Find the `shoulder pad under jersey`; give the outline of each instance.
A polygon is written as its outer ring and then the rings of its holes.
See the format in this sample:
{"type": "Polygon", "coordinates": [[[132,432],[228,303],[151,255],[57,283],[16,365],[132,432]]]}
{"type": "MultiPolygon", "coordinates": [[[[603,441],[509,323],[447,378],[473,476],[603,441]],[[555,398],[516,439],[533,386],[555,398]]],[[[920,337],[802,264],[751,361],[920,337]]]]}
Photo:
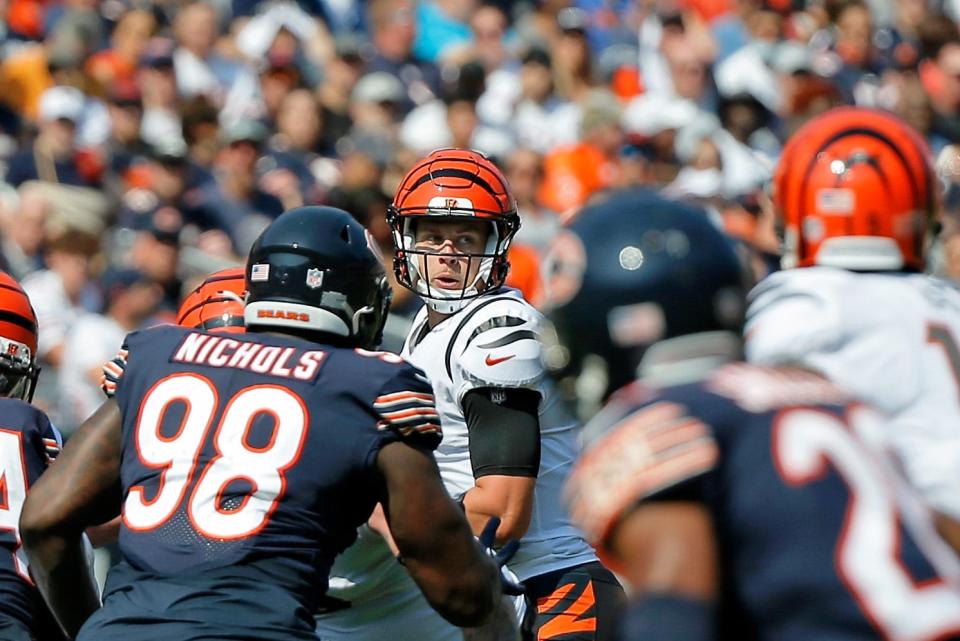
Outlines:
{"type": "Polygon", "coordinates": [[[477,387],[535,388],[544,376],[540,337],[544,317],[525,301],[516,297],[497,297],[484,302],[469,311],[452,337],[447,350],[448,372],[457,390],[457,398],[461,399],[466,392],[477,387]]]}
{"type": "Polygon", "coordinates": [[[571,474],[567,489],[572,517],[593,545],[602,547],[615,524],[638,503],[704,474],[715,468],[719,459],[719,448],[710,428],[700,420],[690,415],[682,405],[661,399],[648,405],[624,412],[624,407],[609,407],[596,416],[584,429],[594,435],[593,441],[584,452],[571,474]]]}
{"type": "Polygon", "coordinates": [[[850,277],[850,273],[814,268],[803,268],[773,273],[759,283],[749,294],[745,328],[747,361],[769,365],[804,363],[809,355],[832,349],[842,338],[843,331],[841,309],[843,290],[842,284],[850,277]]]}

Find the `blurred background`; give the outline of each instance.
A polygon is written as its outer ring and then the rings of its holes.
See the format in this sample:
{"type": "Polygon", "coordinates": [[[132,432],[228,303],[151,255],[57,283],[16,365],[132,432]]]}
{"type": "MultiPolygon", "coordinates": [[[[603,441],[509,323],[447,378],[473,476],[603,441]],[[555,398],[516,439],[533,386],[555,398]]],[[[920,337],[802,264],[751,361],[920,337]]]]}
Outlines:
{"type": "MultiPolygon", "coordinates": [[[[392,244],[384,216],[397,182],[417,158],[440,146],[471,147],[487,153],[504,169],[519,203],[523,226],[512,250],[510,282],[537,304],[547,286],[562,286],[562,271],[547,253],[558,230],[581,206],[623,187],[646,184],[700,204],[739,243],[757,278],[776,266],[778,242],[766,186],[784,140],[809,118],[839,103],[872,106],[897,113],[924,134],[937,157],[946,213],[935,271],[960,280],[960,153],[960,0],[384,0],[217,0],[209,2],[126,0],[0,0],[0,252],[0,266],[22,281],[39,314],[42,375],[36,401],[67,434],[99,404],[100,364],[112,357],[126,331],[171,319],[181,296],[209,272],[240,263],[261,229],[288,207],[326,203],[346,209],[371,229],[391,262],[392,244]]],[[[396,349],[420,300],[398,287],[386,347],[396,349]]]]}

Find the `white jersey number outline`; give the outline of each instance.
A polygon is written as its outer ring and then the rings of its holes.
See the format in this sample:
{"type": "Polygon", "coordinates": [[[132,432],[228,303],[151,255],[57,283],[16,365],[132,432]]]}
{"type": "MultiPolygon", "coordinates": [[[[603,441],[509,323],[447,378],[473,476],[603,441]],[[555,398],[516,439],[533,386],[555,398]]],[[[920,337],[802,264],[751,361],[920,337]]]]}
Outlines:
{"type": "Polygon", "coordinates": [[[29,566],[27,557],[21,545],[18,524],[23,505],[26,499],[28,485],[22,435],[19,431],[13,431],[0,428],[0,531],[12,531],[16,541],[13,553],[13,566],[18,575],[26,581],[33,584],[29,574],[29,566]]]}
{"type": "Polygon", "coordinates": [[[778,419],[773,438],[773,455],[778,472],[789,485],[802,485],[815,481],[834,468],[848,485],[849,497],[843,528],[835,549],[835,565],[841,578],[868,619],[891,641],[927,641],[942,637],[948,631],[960,631],[960,564],[935,533],[925,507],[896,475],[884,473],[887,464],[852,435],[850,430],[865,434],[875,434],[879,424],[876,415],[864,408],[854,408],[848,415],[849,426],[834,415],[811,409],[787,410],[778,419]],[[941,578],[921,585],[914,581],[900,560],[898,522],[902,524],[941,578]]]}
{"type": "MultiPolygon", "coordinates": [[[[308,412],[301,398],[290,390],[275,385],[255,385],[240,390],[230,398],[212,438],[216,453],[199,473],[199,479],[188,500],[188,516],[195,529],[208,538],[230,540],[253,535],[264,527],[286,489],[284,472],[298,461],[307,434],[308,412]],[[270,441],[262,447],[253,447],[247,441],[248,432],[255,418],[263,414],[273,415],[274,427],[270,441]],[[222,493],[232,483],[239,480],[248,481],[253,489],[237,506],[225,510],[221,505],[222,493]]],[[[135,441],[140,461],[147,467],[163,469],[153,499],[147,499],[142,485],[131,486],[124,503],[124,524],[133,531],[152,530],[164,524],[181,505],[191,481],[197,473],[198,459],[219,406],[216,389],[210,380],[200,374],[173,374],[156,383],[144,397],[135,428],[135,441]],[[185,405],[185,413],[176,433],[168,438],[159,432],[164,414],[175,402],[185,405]]]]}

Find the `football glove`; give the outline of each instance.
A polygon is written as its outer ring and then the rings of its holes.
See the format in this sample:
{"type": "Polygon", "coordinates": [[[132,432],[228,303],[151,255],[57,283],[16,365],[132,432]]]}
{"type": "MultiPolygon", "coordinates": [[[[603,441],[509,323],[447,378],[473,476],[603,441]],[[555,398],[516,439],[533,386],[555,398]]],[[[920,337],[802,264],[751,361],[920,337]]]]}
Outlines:
{"type": "Polygon", "coordinates": [[[525,588],[516,575],[507,567],[507,563],[514,555],[519,547],[519,542],[513,538],[496,551],[493,547],[497,530],[501,522],[500,518],[491,516],[478,538],[480,544],[497,565],[500,571],[500,581],[503,594],[517,596],[524,594],[525,588]]]}
{"type": "Polygon", "coordinates": [[[113,398],[116,392],[117,385],[124,372],[126,365],[126,360],[123,354],[119,354],[103,365],[100,381],[101,389],[108,398],[113,398]]]}

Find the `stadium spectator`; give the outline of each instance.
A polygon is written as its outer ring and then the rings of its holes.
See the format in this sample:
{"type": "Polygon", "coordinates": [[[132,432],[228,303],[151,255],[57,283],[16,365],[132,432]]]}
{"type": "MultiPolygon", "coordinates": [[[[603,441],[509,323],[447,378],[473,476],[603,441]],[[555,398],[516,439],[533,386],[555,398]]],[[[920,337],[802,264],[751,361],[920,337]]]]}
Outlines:
{"type": "Polygon", "coordinates": [[[19,281],[31,273],[42,268],[43,264],[42,256],[44,244],[47,237],[47,221],[50,215],[51,207],[46,194],[33,183],[25,183],[4,205],[2,211],[2,243],[0,247],[6,271],[19,281]]]}
{"type": "Polygon", "coordinates": [[[368,20],[371,40],[375,53],[366,66],[369,72],[383,71],[393,75],[402,82],[405,89],[403,99],[398,105],[401,114],[405,114],[415,106],[426,102],[440,93],[440,72],[432,62],[417,58],[412,49],[416,36],[415,19],[415,3],[410,0],[373,0],[368,6],[368,20]]]}
{"type": "Polygon", "coordinates": [[[87,312],[77,318],[65,338],[59,379],[62,423],[58,424],[67,436],[101,405],[104,398],[99,385],[103,364],[115,356],[127,334],[141,327],[154,311],[163,294],[159,285],[139,271],[127,269],[114,269],[106,272],[100,278],[104,300],[103,313],[87,312]]]}

